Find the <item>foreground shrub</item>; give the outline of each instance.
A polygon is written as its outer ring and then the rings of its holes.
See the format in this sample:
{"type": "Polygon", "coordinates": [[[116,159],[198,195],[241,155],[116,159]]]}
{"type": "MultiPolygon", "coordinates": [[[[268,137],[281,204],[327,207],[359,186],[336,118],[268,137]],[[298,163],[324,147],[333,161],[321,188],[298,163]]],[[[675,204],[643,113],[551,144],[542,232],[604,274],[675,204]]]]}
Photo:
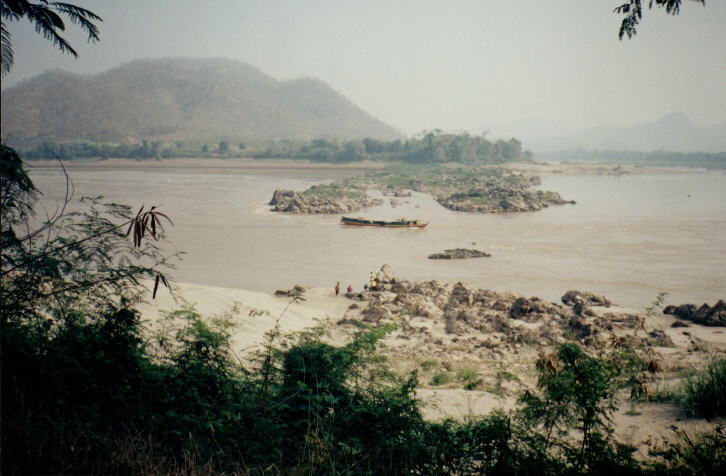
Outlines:
{"type": "Polygon", "coordinates": [[[711,418],[718,416],[726,416],[726,359],[720,359],[710,362],[705,372],[689,377],[685,386],[685,406],[687,415],[696,417],[711,418]]]}
{"type": "Polygon", "coordinates": [[[723,426],[717,427],[714,431],[697,435],[690,437],[683,431],[674,426],[673,429],[676,434],[675,440],[661,448],[651,452],[651,456],[658,456],[657,460],[649,465],[648,470],[653,474],[666,476],[685,475],[694,476],[698,475],[708,476],[726,473],[726,432],[723,426]]]}
{"type": "Polygon", "coordinates": [[[611,416],[615,409],[614,400],[618,374],[615,366],[611,361],[590,356],[576,344],[568,343],[560,346],[555,353],[541,358],[537,364],[539,375],[537,384],[539,392],[527,392],[519,399],[523,405],[520,416],[524,424],[532,428],[531,445],[561,463],[558,474],[565,472],[580,473],[603,473],[613,470],[623,473],[635,466],[630,450],[615,444],[611,437],[613,432],[611,416]]]}

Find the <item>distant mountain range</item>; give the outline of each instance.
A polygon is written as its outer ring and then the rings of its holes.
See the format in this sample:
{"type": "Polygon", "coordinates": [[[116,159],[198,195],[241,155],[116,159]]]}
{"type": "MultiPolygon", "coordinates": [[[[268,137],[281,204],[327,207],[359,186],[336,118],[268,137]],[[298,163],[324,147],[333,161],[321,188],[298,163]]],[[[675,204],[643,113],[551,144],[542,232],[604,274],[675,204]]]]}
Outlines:
{"type": "Polygon", "coordinates": [[[493,129],[494,134],[505,136],[513,135],[521,139],[525,147],[536,153],[549,154],[559,151],[580,148],[592,150],[653,151],[659,149],[676,152],[726,152],[726,121],[708,126],[697,126],[682,112],[672,112],[654,121],[622,126],[604,125],[578,131],[566,136],[556,136],[555,129],[545,121],[530,120],[513,123],[493,129]]]}
{"type": "Polygon", "coordinates": [[[322,81],[315,79],[275,80],[251,65],[232,60],[216,59],[170,59],[134,61],[94,76],[81,76],[57,70],[48,72],[2,91],[1,127],[3,139],[13,146],[32,146],[47,140],[56,142],[80,139],[98,142],[115,142],[149,140],[209,139],[216,136],[248,140],[334,138],[348,139],[369,137],[379,139],[394,139],[402,136],[398,131],[368,114],[322,81]]]}

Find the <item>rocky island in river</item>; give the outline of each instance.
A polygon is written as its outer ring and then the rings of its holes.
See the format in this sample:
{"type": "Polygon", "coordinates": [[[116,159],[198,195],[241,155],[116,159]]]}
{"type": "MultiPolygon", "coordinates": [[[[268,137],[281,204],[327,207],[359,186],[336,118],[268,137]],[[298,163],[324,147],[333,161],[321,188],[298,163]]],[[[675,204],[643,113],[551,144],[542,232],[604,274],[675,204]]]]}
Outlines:
{"type": "Polygon", "coordinates": [[[506,169],[479,167],[406,167],[390,168],[338,181],[325,185],[316,185],[302,192],[295,192],[288,190],[276,190],[270,203],[273,211],[281,212],[323,214],[352,212],[383,203],[381,199],[369,197],[365,191],[372,189],[396,196],[404,196],[407,190],[431,194],[438,203],[450,210],[477,213],[501,213],[535,211],[553,205],[572,204],[576,202],[563,199],[557,192],[537,190],[532,188],[540,184],[539,177],[514,173],[506,169]]]}
{"type": "Polygon", "coordinates": [[[275,191],[269,204],[272,211],[292,213],[325,214],[332,214],[352,212],[365,208],[383,204],[382,199],[368,197],[366,190],[355,187],[340,187],[334,185],[315,185],[303,192],[279,189],[275,191]]]}

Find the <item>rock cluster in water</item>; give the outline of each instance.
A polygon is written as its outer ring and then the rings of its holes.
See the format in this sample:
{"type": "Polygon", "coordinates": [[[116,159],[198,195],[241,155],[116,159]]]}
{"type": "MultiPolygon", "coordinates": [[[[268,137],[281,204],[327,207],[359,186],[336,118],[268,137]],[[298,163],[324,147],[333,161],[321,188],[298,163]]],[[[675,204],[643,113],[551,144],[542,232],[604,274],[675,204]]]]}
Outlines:
{"type": "Polygon", "coordinates": [[[332,197],[301,193],[290,190],[278,189],[274,193],[269,205],[272,207],[272,211],[294,213],[321,214],[332,214],[354,212],[367,207],[383,204],[382,199],[370,198],[362,194],[361,196],[352,198],[347,196],[337,197],[332,197]]]}
{"type": "Polygon", "coordinates": [[[428,256],[429,259],[443,259],[447,260],[458,259],[466,259],[475,258],[490,257],[490,254],[479,250],[458,248],[456,249],[448,249],[441,253],[435,253],[428,256]]]}
{"type": "Polygon", "coordinates": [[[663,313],[673,315],[680,319],[690,321],[707,326],[726,326],[726,302],[720,300],[713,305],[703,304],[700,308],[693,304],[685,304],[677,306],[671,305],[664,308],[663,313]]]}
{"type": "MultiPolygon", "coordinates": [[[[576,202],[564,200],[557,192],[535,190],[531,187],[541,184],[539,177],[515,174],[503,169],[495,169],[469,170],[468,172],[442,169],[435,173],[412,176],[408,182],[398,180],[399,185],[392,188],[389,184],[388,191],[400,191],[403,186],[413,190],[431,194],[437,202],[449,210],[479,213],[498,213],[535,211],[553,205],[572,204],[576,202]]],[[[375,186],[375,180],[368,185],[375,186]]]]}
{"type": "Polygon", "coordinates": [[[458,192],[450,194],[436,194],[435,198],[443,207],[456,211],[483,213],[499,213],[537,211],[552,205],[575,204],[575,202],[565,200],[556,192],[536,190],[531,190],[520,184],[493,183],[488,187],[472,189],[465,192],[458,192]]]}

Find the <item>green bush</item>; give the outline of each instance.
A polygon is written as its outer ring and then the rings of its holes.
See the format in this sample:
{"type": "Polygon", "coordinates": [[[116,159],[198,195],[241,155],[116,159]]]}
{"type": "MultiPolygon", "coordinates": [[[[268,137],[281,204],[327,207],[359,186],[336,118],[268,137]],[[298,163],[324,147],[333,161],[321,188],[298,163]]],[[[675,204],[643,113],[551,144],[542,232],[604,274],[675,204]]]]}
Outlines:
{"type": "Polygon", "coordinates": [[[711,418],[718,416],[726,416],[726,359],[721,359],[710,362],[707,368],[704,372],[688,378],[685,386],[685,409],[687,415],[696,417],[711,418]]]}
{"type": "Polygon", "coordinates": [[[434,360],[425,360],[420,362],[420,365],[423,370],[428,371],[432,370],[433,369],[438,365],[438,362],[434,360]]]}
{"type": "Polygon", "coordinates": [[[448,372],[436,372],[432,377],[429,384],[435,386],[439,386],[447,384],[453,382],[454,378],[452,374],[448,372]]]}
{"type": "Polygon", "coordinates": [[[690,436],[680,429],[674,426],[673,429],[677,437],[663,447],[653,450],[650,455],[657,458],[648,465],[647,469],[649,473],[660,476],[679,476],[683,475],[696,476],[708,476],[726,473],[726,433],[723,426],[716,427],[713,431],[690,436]]]}
{"type": "Polygon", "coordinates": [[[658,385],[652,392],[648,400],[649,401],[655,403],[682,403],[684,399],[683,391],[679,388],[673,388],[666,385],[662,386],[658,385]]]}
{"type": "Polygon", "coordinates": [[[613,443],[611,437],[613,432],[611,416],[615,409],[614,400],[617,373],[616,368],[611,361],[590,356],[576,344],[568,343],[560,346],[554,354],[542,358],[536,363],[539,371],[538,382],[539,393],[527,392],[519,398],[523,407],[520,413],[521,420],[533,429],[536,441],[542,446],[542,450],[561,459],[575,472],[604,472],[606,468],[627,468],[632,466],[632,458],[613,443]]]}

